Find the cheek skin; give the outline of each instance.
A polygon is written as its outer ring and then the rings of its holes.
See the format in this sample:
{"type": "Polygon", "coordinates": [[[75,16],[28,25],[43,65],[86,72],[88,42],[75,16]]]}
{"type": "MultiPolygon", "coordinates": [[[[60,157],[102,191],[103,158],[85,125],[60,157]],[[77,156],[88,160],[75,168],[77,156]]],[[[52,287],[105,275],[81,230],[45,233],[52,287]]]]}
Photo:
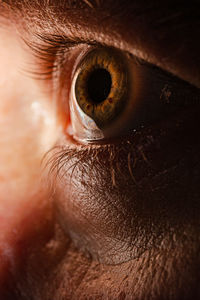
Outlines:
{"type": "Polygon", "coordinates": [[[199,169],[199,154],[200,144],[196,130],[199,126],[198,115],[200,109],[196,107],[166,121],[145,130],[140,133],[129,136],[128,143],[126,141],[108,146],[102,146],[78,147],[68,141],[63,141],[64,146],[68,142],[68,147],[60,153],[61,160],[54,157],[59,173],[54,195],[54,199],[60,222],[66,232],[70,232],[77,245],[103,263],[110,264],[118,264],[138,257],[145,251],[154,247],[160,247],[163,239],[167,238],[171,240],[175,234],[179,240],[184,239],[185,232],[196,241],[196,248],[199,244],[198,236],[200,204],[199,206],[199,191],[198,184],[200,176],[199,169]],[[71,152],[67,149],[71,146],[71,152]]]}
{"type": "Polygon", "coordinates": [[[49,300],[50,299],[60,300],[81,299],[79,300],[92,299],[117,299],[115,300],[128,299],[140,300],[147,299],[161,299],[165,300],[174,299],[178,300],[181,299],[199,299],[199,293],[197,289],[199,277],[198,264],[199,255],[192,242],[188,248],[188,240],[181,244],[177,241],[171,242],[163,241],[162,248],[144,252],[140,258],[115,266],[110,266],[99,263],[83,255],[74,247],[72,242],[63,233],[57,225],[54,229],[54,236],[42,247],[34,247],[29,253],[28,261],[21,266],[21,272],[18,272],[18,282],[17,286],[23,293],[25,299],[49,300]]]}
{"type": "MultiPolygon", "coordinates": [[[[21,254],[21,249],[25,247],[25,242],[28,236],[35,235],[40,230],[36,221],[44,212],[45,203],[47,196],[47,192],[44,187],[40,178],[41,168],[41,160],[47,150],[52,147],[56,137],[55,125],[55,118],[52,105],[48,102],[43,93],[39,89],[33,80],[25,74],[26,62],[28,59],[27,52],[19,40],[15,31],[10,28],[0,29],[0,38],[1,42],[0,53],[0,233],[0,291],[4,288],[16,270],[21,254]]],[[[46,224],[48,218],[44,217],[43,223],[46,224]]]]}
{"type": "Polygon", "coordinates": [[[119,169],[124,171],[120,173],[116,171],[116,186],[113,181],[110,165],[110,155],[103,151],[86,151],[75,153],[72,160],[62,160],[63,166],[60,176],[57,177],[56,190],[54,198],[58,214],[58,219],[67,236],[69,232],[77,247],[87,255],[95,258],[77,291],[77,299],[84,299],[84,295],[97,295],[106,299],[121,299],[118,294],[126,295],[127,299],[199,299],[199,266],[200,262],[199,249],[199,214],[200,210],[199,199],[199,155],[200,143],[197,133],[199,126],[199,108],[195,108],[159,124],[159,128],[147,129],[146,134],[130,139],[135,148],[139,146],[141,156],[137,155],[137,161],[134,170],[135,179],[140,187],[138,191],[136,186],[130,179],[124,158],[130,150],[119,152],[119,148],[111,153],[115,158],[119,155],[119,169]],[[103,264],[94,264],[95,259],[103,264]],[[153,138],[148,142],[148,134],[153,138]],[[93,161],[94,156],[96,165],[93,161]]]}

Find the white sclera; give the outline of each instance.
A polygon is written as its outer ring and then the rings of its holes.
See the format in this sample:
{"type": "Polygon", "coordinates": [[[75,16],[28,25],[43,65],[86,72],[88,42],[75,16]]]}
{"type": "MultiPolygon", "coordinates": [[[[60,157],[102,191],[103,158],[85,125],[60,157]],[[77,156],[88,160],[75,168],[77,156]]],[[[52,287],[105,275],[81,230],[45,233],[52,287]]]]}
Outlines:
{"type": "Polygon", "coordinates": [[[72,84],[72,88],[70,98],[70,110],[71,124],[73,135],[74,138],[79,141],[83,143],[86,142],[91,142],[95,140],[100,140],[104,138],[105,137],[103,131],[99,129],[94,120],[84,113],[82,110],[79,106],[76,99],[75,88],[76,81],[79,71],[77,71],[77,73],[74,77],[73,83],[72,84]]]}

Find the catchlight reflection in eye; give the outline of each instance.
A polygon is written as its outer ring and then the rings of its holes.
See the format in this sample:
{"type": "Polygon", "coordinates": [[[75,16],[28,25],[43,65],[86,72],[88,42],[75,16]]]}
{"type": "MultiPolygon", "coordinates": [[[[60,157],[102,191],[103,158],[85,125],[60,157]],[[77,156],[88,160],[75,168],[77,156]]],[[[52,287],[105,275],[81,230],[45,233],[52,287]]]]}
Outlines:
{"type": "Polygon", "coordinates": [[[116,122],[126,109],[129,96],[129,73],[126,64],[125,58],[113,49],[99,48],[88,52],[78,66],[73,79],[72,89],[70,102],[71,116],[71,124],[75,138],[81,141],[92,140],[104,139],[106,130],[111,127],[116,122]]]}

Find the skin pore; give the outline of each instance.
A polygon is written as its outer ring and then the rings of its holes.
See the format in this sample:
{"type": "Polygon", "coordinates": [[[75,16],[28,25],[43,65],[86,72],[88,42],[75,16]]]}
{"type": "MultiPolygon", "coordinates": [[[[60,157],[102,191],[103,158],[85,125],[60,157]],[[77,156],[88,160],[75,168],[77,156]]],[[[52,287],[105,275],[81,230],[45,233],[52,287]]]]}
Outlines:
{"type": "MultiPolygon", "coordinates": [[[[200,261],[200,222],[199,183],[200,175],[199,154],[200,142],[198,133],[199,123],[199,105],[191,107],[119,140],[100,145],[81,145],[62,132],[68,111],[67,103],[71,86],[71,73],[80,51],[92,43],[114,47],[146,61],[177,76],[194,86],[187,96],[199,99],[200,69],[199,17],[197,4],[174,1],[152,1],[148,4],[143,1],[7,1],[0,2],[0,38],[1,42],[0,53],[0,131],[0,293],[1,299],[35,299],[39,300],[62,299],[199,299],[200,261]],[[56,78],[52,76],[39,78],[40,74],[48,71],[48,63],[55,59],[56,51],[46,43],[47,37],[56,40],[61,37],[74,43],[72,51],[65,49],[69,43],[64,43],[64,63],[56,78]],[[32,52],[38,48],[49,47],[48,62],[32,52]]],[[[141,88],[152,90],[147,80],[141,88]]]]}

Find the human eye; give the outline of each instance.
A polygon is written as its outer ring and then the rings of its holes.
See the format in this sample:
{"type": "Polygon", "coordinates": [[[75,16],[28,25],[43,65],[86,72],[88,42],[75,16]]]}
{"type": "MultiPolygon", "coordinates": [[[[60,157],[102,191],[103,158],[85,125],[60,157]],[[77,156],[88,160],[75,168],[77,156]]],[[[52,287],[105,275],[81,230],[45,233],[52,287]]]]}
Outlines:
{"type": "Polygon", "coordinates": [[[200,86],[199,57],[199,9],[196,0],[189,3],[176,1],[99,0],[45,1],[6,0],[0,2],[0,21],[6,29],[1,35],[1,79],[7,78],[1,84],[1,206],[1,228],[3,232],[0,248],[0,293],[2,299],[149,299],[197,299],[199,295],[199,227],[200,223],[199,186],[200,172],[199,153],[200,149],[199,134],[199,90],[200,86]],[[9,176],[4,176],[10,167],[9,176]],[[5,204],[2,211],[2,197],[5,204]]]}
{"type": "MultiPolygon", "coordinates": [[[[196,122],[194,115],[198,110],[200,90],[194,85],[160,68],[121,49],[92,41],[73,40],[59,36],[40,36],[44,44],[40,48],[40,66],[47,71],[42,73],[48,76],[47,80],[53,85],[53,96],[56,100],[58,112],[58,122],[62,127],[60,139],[53,150],[49,154],[49,165],[51,174],[56,175],[54,200],[59,222],[66,232],[70,234],[77,246],[85,252],[89,252],[94,258],[109,264],[117,264],[139,256],[148,248],[160,244],[170,225],[170,219],[177,207],[173,208],[171,199],[159,202],[159,195],[155,196],[155,204],[147,194],[155,190],[154,179],[160,174],[173,172],[179,159],[180,149],[184,149],[186,143],[191,142],[188,132],[193,132],[196,122]],[[165,216],[161,221],[158,213],[165,211],[165,216]],[[155,205],[160,208],[155,211],[155,205]],[[173,155],[169,154],[173,148],[173,155]]],[[[32,47],[38,51],[39,47],[32,47]]]]}
{"type": "Polygon", "coordinates": [[[52,81],[59,106],[60,102],[64,108],[63,117],[66,121],[64,130],[66,135],[70,135],[81,143],[91,143],[105,140],[109,138],[119,137],[131,132],[137,132],[146,127],[169,117],[176,113],[199,103],[199,89],[188,82],[142,59],[136,57],[128,52],[104,45],[81,41],[66,40],[62,37],[55,36],[49,37],[45,36],[40,38],[47,44],[40,49],[35,44],[34,48],[40,56],[40,60],[45,64],[43,67],[49,70],[41,76],[52,76],[52,81]],[[52,61],[48,58],[53,54],[52,61]]]}
{"type": "Polygon", "coordinates": [[[73,131],[73,137],[81,142],[96,142],[115,137],[119,137],[132,131],[136,132],[149,125],[151,125],[164,119],[187,107],[198,104],[199,100],[199,90],[188,83],[156,67],[125,53],[109,48],[104,48],[91,49],[82,57],[81,61],[74,74],[72,74],[73,79],[69,97],[70,127],[73,131]]]}

